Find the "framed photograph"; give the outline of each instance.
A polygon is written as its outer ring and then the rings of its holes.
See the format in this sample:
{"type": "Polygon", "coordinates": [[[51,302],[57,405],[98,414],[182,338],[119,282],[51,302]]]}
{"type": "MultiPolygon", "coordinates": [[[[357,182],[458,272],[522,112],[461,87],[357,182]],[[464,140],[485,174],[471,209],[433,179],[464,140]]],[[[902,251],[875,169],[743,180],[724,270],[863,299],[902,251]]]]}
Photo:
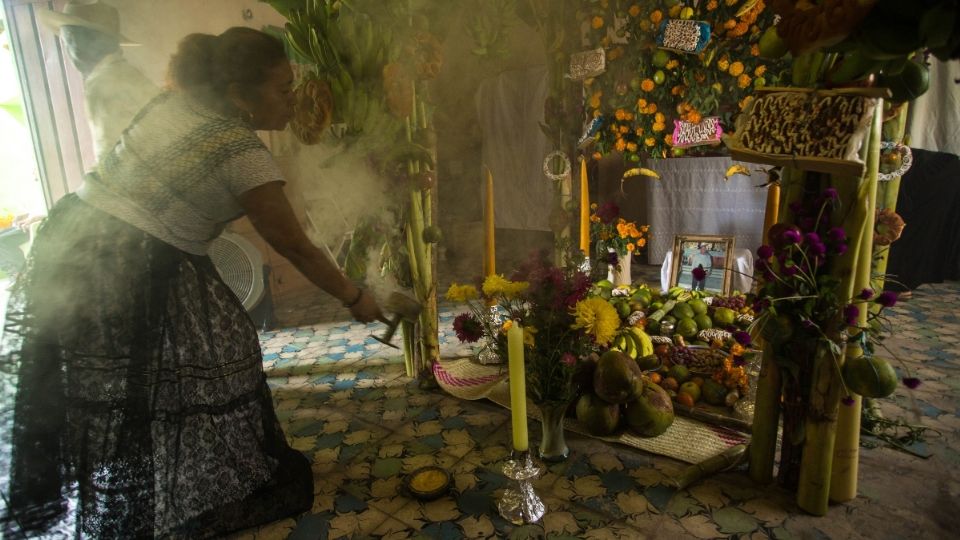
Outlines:
{"type": "Polygon", "coordinates": [[[725,295],[730,293],[732,281],[732,268],[734,244],[735,240],[733,236],[693,235],[676,235],[674,242],[670,286],[679,286],[686,289],[699,290],[725,295]]]}

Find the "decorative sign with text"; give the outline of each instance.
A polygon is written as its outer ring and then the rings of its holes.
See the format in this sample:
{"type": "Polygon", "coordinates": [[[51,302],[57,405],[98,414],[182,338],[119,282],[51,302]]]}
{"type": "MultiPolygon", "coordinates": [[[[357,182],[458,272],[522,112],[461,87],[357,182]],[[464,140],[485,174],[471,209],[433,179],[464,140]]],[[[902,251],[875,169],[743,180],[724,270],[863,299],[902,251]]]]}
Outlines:
{"type": "Polygon", "coordinates": [[[711,37],[711,28],[709,23],[702,21],[697,21],[682,19],[664,19],[660,25],[656,39],[658,47],[682,53],[699,54],[705,48],[711,37]]]}
{"type": "Polygon", "coordinates": [[[569,78],[579,81],[602,74],[605,70],[605,53],[603,48],[596,49],[572,54],[570,58],[570,71],[569,78]]]}
{"type": "Polygon", "coordinates": [[[723,131],[719,117],[707,117],[702,119],[699,123],[693,123],[674,119],[674,129],[672,137],[672,147],[685,148],[704,145],[714,145],[720,143],[723,131]]]}
{"type": "Polygon", "coordinates": [[[866,166],[858,156],[866,135],[879,97],[883,97],[887,89],[848,89],[827,91],[804,89],[771,88],[758,94],[737,121],[735,135],[723,137],[735,160],[776,165],[789,165],[805,170],[861,176],[866,166]]]}

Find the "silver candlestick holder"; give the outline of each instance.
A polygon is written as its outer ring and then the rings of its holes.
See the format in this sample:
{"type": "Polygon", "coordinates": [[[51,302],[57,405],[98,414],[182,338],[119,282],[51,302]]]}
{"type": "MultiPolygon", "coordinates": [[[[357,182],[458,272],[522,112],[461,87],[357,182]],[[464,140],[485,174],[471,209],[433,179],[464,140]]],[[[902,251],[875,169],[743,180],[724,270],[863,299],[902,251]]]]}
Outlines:
{"type": "Polygon", "coordinates": [[[539,477],[543,470],[541,466],[534,461],[532,454],[528,451],[515,452],[511,459],[506,462],[503,469],[504,475],[510,480],[498,504],[500,515],[515,525],[538,522],[545,513],[546,508],[543,502],[536,493],[532,481],[539,477]]]}

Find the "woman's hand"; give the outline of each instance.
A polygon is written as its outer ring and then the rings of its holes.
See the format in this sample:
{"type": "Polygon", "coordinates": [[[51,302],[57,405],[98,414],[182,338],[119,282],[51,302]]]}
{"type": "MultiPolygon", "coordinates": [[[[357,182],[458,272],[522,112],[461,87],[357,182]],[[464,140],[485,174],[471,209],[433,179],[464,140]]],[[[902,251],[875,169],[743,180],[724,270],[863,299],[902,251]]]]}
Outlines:
{"type": "Polygon", "coordinates": [[[362,290],[359,300],[354,305],[349,308],[352,316],[358,321],[366,323],[378,320],[386,320],[380,308],[372,294],[362,290]]]}

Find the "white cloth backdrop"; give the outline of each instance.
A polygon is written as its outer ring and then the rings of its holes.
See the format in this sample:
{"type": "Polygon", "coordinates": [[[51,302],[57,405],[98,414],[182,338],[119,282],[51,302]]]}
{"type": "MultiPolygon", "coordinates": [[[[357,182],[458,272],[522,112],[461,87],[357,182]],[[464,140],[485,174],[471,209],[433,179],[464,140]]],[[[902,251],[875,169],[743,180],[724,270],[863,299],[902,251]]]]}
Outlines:
{"type": "MultiPolygon", "coordinates": [[[[752,251],[761,244],[767,190],[755,186],[766,183],[766,175],[754,172],[752,176],[735,175],[726,182],[723,174],[733,162],[727,157],[705,157],[701,158],[674,158],[653,161],[649,166],[661,175],[660,181],[644,181],[643,194],[650,226],[651,239],[648,245],[648,264],[660,265],[666,254],[672,250],[675,235],[722,235],[735,237],[735,248],[743,248],[752,251]]],[[[752,170],[762,166],[751,164],[745,164],[752,170]]]]}
{"type": "MultiPolygon", "coordinates": [[[[552,207],[553,187],[542,171],[543,160],[552,149],[539,126],[543,119],[543,104],[547,94],[547,69],[540,66],[527,69],[508,71],[482,82],[476,94],[476,103],[483,137],[482,150],[483,163],[491,170],[494,179],[495,227],[528,230],[549,230],[549,217],[552,207]]],[[[485,170],[478,177],[481,196],[485,203],[485,170]]]]}

